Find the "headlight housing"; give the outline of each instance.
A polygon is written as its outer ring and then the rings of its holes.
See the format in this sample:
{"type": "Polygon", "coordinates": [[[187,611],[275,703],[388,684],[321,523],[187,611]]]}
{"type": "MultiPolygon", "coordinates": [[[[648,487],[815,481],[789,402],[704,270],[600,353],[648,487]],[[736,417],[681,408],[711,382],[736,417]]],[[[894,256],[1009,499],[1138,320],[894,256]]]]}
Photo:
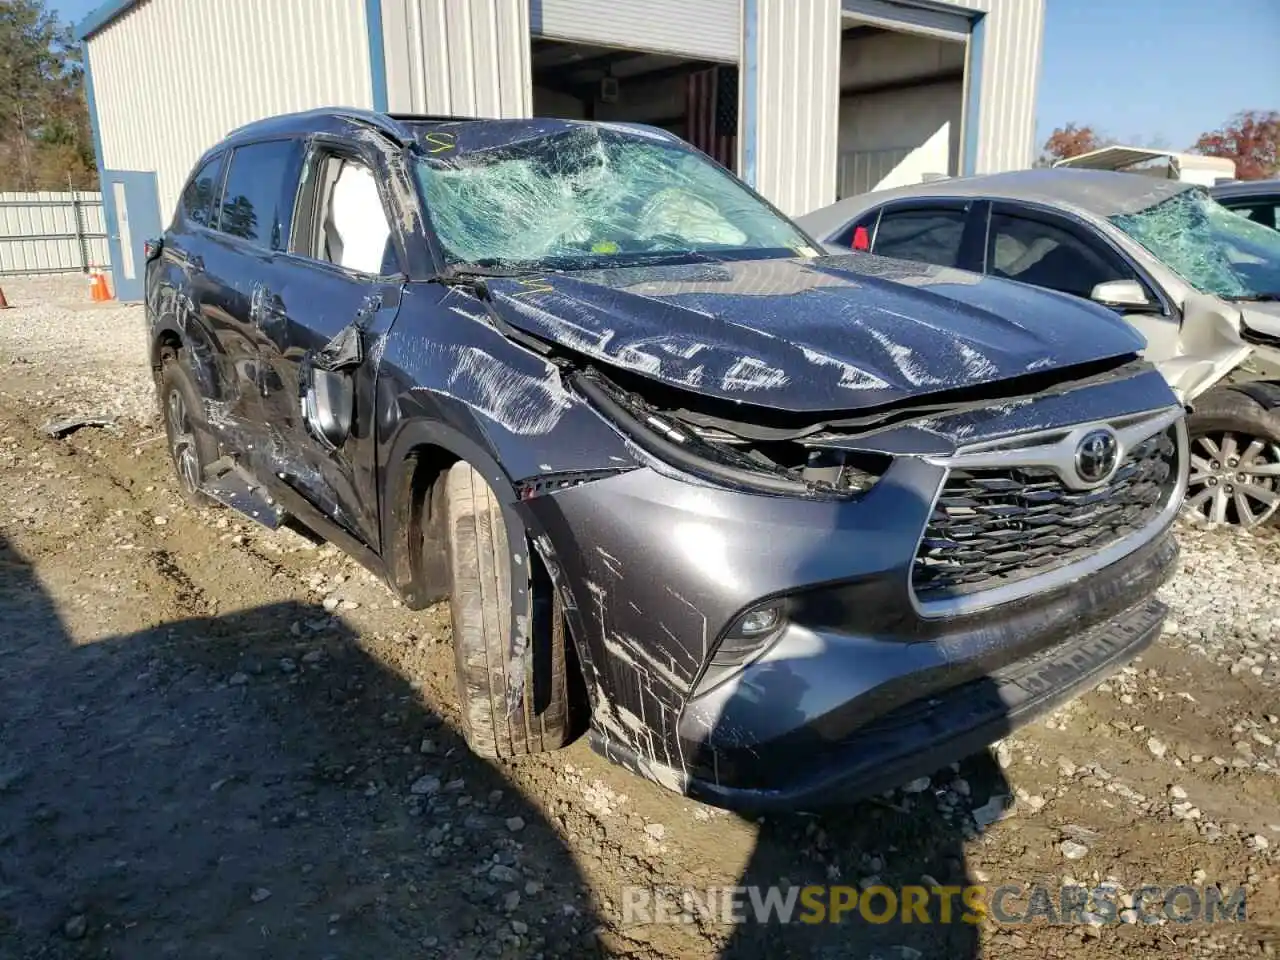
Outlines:
{"type": "Polygon", "coordinates": [[[724,427],[688,423],[651,405],[635,394],[624,390],[599,375],[589,371],[571,376],[570,381],[584,397],[638,447],[669,466],[718,484],[756,493],[817,499],[846,500],[856,498],[871,489],[887,469],[891,458],[830,448],[806,447],[802,442],[788,438],[759,441],[741,436],[724,427]]]}

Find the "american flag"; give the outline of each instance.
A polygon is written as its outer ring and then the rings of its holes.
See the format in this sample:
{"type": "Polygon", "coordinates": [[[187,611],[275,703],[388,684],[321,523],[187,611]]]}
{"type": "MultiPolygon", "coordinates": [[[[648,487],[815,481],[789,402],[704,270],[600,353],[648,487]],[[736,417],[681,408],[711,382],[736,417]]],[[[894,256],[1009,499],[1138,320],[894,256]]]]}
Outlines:
{"type": "Polygon", "coordinates": [[[735,66],[717,66],[689,74],[687,85],[686,140],[730,170],[736,167],[738,115],[738,72],[735,66]]]}

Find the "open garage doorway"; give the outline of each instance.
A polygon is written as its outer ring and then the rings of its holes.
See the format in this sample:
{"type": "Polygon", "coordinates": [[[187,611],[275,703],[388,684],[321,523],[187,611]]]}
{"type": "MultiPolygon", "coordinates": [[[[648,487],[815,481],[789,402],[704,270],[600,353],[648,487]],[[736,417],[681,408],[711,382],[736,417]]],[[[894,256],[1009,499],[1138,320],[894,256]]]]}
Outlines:
{"type": "Polygon", "coordinates": [[[966,87],[967,46],[964,33],[957,38],[940,31],[928,33],[899,31],[848,13],[848,2],[842,32],[837,157],[837,198],[955,175],[960,171],[966,87]]]}
{"type": "Polygon", "coordinates": [[[670,55],[533,37],[531,54],[533,115],[600,121],[642,123],[659,127],[685,139],[733,171],[736,165],[738,128],[738,71],[737,66],[670,55]]]}

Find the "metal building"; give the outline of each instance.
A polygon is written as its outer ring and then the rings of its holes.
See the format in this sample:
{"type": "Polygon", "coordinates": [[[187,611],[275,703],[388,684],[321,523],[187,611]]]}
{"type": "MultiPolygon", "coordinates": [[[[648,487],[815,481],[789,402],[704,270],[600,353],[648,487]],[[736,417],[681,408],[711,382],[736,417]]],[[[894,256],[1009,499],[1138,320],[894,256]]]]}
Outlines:
{"type": "Polygon", "coordinates": [[[544,115],[653,123],[679,133],[731,167],[786,212],[798,215],[847,195],[928,178],[1027,167],[1033,159],[1034,118],[1045,0],[111,0],[79,25],[85,48],[89,104],[102,182],[115,286],[122,300],[141,297],[141,243],[162,229],[196,156],[236,126],[273,113],[336,104],[404,112],[492,116],[544,115]]]}

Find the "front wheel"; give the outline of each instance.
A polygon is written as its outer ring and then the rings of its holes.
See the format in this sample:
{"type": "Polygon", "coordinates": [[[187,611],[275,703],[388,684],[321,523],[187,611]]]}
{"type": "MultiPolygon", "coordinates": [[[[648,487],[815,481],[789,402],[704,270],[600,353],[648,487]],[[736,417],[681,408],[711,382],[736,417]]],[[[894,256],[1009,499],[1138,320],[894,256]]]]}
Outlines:
{"type": "Polygon", "coordinates": [[[1196,401],[1188,423],[1190,450],[1190,469],[1185,510],[1195,519],[1209,523],[1254,528],[1272,522],[1280,511],[1280,420],[1250,396],[1232,389],[1212,390],[1196,401]]]}
{"type": "Polygon", "coordinates": [[[484,757],[507,758],[552,750],[567,744],[574,737],[566,630],[560,597],[523,535],[512,545],[499,501],[481,475],[469,464],[456,463],[445,478],[448,559],[451,578],[450,600],[458,685],[466,739],[472,751],[484,757]],[[524,640],[514,644],[517,631],[524,640]]]}

